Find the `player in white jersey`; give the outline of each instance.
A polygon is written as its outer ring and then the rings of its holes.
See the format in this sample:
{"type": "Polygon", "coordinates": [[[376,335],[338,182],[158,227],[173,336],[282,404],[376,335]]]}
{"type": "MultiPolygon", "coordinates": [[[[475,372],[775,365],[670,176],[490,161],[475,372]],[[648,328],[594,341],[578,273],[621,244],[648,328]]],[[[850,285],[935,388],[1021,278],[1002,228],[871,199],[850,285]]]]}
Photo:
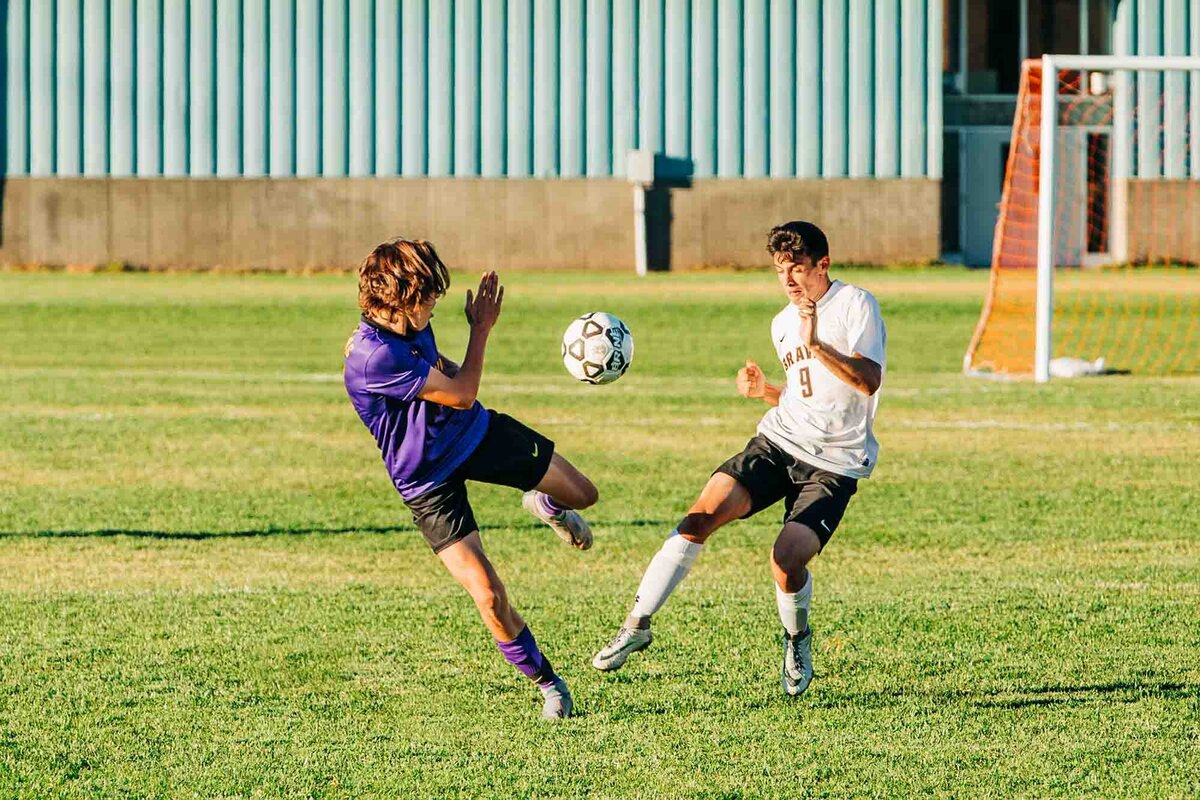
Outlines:
{"type": "Polygon", "coordinates": [[[737,372],[737,386],[741,396],[764,400],[770,407],[743,452],[722,464],[713,474],[695,503],[650,563],[642,579],[631,612],[613,640],[595,655],[592,666],[605,671],[618,670],[631,654],[647,647],[652,640],[650,621],[689,570],[709,536],[724,525],[785,500],[783,525],[770,554],[777,604],[784,631],[782,682],[785,694],[795,696],[805,692],[812,678],[811,629],[807,621],[814,579],[806,566],[831,538],[860,479],[870,476],[879,450],[872,428],[885,367],[886,332],[876,299],[860,288],[829,278],[829,245],[823,232],[811,222],[793,221],[771,229],[767,245],[789,305],[773,318],[771,337],[788,382],[782,387],[767,383],[762,369],[751,360],[737,372]]]}

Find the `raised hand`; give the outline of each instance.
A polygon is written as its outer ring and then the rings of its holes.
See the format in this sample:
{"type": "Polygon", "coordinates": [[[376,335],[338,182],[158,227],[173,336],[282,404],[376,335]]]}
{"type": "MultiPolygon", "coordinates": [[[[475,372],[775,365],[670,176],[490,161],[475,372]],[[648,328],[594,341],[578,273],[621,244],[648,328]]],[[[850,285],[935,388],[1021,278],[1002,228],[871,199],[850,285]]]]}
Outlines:
{"type": "Polygon", "coordinates": [[[796,303],[800,317],[800,325],[801,343],[807,348],[811,350],[817,339],[817,311],[815,301],[805,298],[796,303]]]}
{"type": "Polygon", "coordinates": [[[763,398],[765,391],[765,375],[759,366],[752,360],[747,360],[745,366],[737,372],[737,389],[742,396],[748,398],[763,398]]]}
{"type": "Polygon", "coordinates": [[[493,270],[483,274],[476,294],[473,296],[469,288],[466,294],[465,314],[471,328],[483,332],[488,332],[494,326],[500,315],[504,292],[503,286],[498,283],[498,276],[493,270]]]}

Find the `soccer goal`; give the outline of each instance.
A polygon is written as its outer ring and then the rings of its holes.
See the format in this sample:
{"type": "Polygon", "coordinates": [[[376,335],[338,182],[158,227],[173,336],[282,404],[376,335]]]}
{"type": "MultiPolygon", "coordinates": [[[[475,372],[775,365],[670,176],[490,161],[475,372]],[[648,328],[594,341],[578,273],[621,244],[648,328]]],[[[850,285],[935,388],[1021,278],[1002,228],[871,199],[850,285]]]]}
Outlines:
{"type": "Polygon", "coordinates": [[[1052,376],[1114,371],[1161,375],[1200,371],[1200,58],[1049,55],[1024,62],[993,248],[991,279],[981,316],[963,362],[967,374],[1030,376],[1043,383],[1052,376]]]}

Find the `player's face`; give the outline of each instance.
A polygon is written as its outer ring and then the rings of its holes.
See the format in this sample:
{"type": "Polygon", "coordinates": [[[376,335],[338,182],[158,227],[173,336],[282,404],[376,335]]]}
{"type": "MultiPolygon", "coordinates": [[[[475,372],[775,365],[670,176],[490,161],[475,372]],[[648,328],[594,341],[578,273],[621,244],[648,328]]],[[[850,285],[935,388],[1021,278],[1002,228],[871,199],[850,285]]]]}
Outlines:
{"type": "Polygon", "coordinates": [[[780,252],[773,255],[777,277],[790,302],[795,303],[805,298],[818,299],[828,287],[828,258],[823,258],[814,264],[809,256],[802,256],[797,260],[793,260],[792,254],[780,252]]]}
{"type": "Polygon", "coordinates": [[[420,305],[413,311],[407,314],[410,331],[420,331],[427,327],[433,315],[433,311],[439,298],[435,296],[420,305]]]}

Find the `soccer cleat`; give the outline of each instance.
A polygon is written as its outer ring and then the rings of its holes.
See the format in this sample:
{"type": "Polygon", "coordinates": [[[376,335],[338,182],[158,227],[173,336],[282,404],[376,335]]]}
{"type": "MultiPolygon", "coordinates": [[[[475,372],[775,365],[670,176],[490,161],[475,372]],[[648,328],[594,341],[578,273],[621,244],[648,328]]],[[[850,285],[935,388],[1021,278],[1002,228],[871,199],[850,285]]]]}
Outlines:
{"type": "Polygon", "coordinates": [[[646,648],[652,643],[653,636],[649,628],[632,628],[622,627],[611,641],[596,654],[592,662],[593,667],[602,671],[616,671],[623,665],[630,655],[646,648]]]}
{"type": "Polygon", "coordinates": [[[813,676],[813,666],[811,650],[812,636],[811,627],[803,633],[793,637],[785,631],[784,638],[784,653],[782,671],[782,683],[784,694],[791,696],[799,696],[808,688],[813,676]]]}
{"type": "Polygon", "coordinates": [[[573,699],[565,682],[561,677],[555,676],[553,682],[548,686],[539,687],[544,697],[542,716],[545,719],[558,719],[571,717],[573,712],[573,699]]]}
{"type": "Polygon", "coordinates": [[[553,515],[544,509],[539,497],[541,493],[532,489],[523,495],[522,504],[527,511],[550,526],[560,539],[580,550],[588,550],[592,545],[593,539],[590,526],[577,511],[568,508],[553,515]]]}

